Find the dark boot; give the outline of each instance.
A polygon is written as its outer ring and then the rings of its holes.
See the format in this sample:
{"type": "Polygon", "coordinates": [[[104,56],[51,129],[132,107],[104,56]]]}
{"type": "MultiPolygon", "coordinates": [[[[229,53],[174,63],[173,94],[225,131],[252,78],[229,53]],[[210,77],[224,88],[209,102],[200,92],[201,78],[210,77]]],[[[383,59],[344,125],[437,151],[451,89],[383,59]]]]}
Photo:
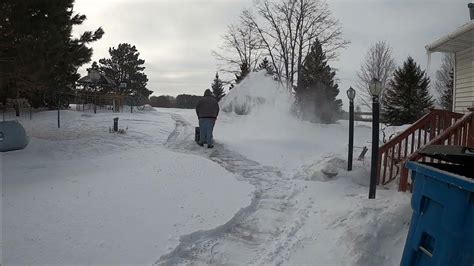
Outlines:
{"type": "Polygon", "coordinates": [[[215,146],[213,145],[208,145],[208,148],[211,149],[215,146]]]}

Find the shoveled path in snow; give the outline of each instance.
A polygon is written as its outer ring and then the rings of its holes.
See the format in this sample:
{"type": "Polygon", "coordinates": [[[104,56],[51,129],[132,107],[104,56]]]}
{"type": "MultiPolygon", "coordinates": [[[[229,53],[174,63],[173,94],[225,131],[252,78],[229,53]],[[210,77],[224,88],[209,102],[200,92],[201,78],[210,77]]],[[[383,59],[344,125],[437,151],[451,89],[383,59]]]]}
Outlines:
{"type": "Polygon", "coordinates": [[[194,127],[178,115],[172,114],[173,118],[176,122],[176,128],[170,135],[166,145],[171,149],[179,152],[190,153],[206,157],[255,186],[255,191],[250,205],[238,211],[232,219],[225,224],[211,230],[199,231],[181,237],[179,245],[170,253],[163,256],[155,263],[161,265],[188,263],[225,264],[283,264],[291,254],[291,249],[298,243],[298,238],[294,237],[296,233],[303,225],[307,217],[311,202],[300,202],[294,197],[302,191],[304,186],[292,181],[292,177],[283,176],[279,169],[263,166],[256,162],[248,159],[218,144],[211,151],[198,146],[194,143],[194,127]]]}

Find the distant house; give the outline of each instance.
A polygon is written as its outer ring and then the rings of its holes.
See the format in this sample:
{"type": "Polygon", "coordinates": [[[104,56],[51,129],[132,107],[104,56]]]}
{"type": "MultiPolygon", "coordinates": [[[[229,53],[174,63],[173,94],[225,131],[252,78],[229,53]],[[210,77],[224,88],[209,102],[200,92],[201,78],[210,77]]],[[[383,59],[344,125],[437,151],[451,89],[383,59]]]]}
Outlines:
{"type": "Polygon", "coordinates": [[[456,112],[464,113],[468,112],[468,108],[474,108],[474,4],[471,3],[467,6],[470,8],[471,20],[465,24],[435,41],[425,46],[428,53],[440,52],[447,53],[451,53],[455,54],[454,86],[453,97],[453,111],[456,112]]]}

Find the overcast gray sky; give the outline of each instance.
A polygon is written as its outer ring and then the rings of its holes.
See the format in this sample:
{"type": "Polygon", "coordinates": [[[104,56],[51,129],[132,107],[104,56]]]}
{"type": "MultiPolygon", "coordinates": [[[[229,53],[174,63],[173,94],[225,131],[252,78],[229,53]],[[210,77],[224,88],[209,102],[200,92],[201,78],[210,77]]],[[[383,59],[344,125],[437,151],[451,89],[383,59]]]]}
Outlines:
{"type": "MultiPolygon", "coordinates": [[[[221,43],[220,36],[225,30],[228,24],[237,20],[239,14],[244,8],[252,6],[253,0],[76,0],[75,11],[87,16],[85,23],[75,29],[76,33],[102,26],[105,32],[103,38],[92,45],[94,50],[93,61],[108,56],[108,48],[126,42],[135,45],[145,61],[146,73],[149,79],[148,88],[154,91],[154,95],[202,94],[210,85],[218,67],[218,62],[211,56],[211,50],[216,49],[221,43]]],[[[340,98],[346,102],[345,90],[351,85],[355,84],[355,74],[369,46],[379,40],[387,40],[393,48],[396,62],[400,64],[410,55],[425,68],[427,64],[427,58],[424,46],[469,21],[468,0],[327,0],[333,15],[342,23],[344,38],[352,42],[340,55],[339,59],[331,64],[338,69],[337,75],[341,91],[340,98]]],[[[433,76],[434,71],[439,67],[441,54],[433,54],[429,73],[433,76]]],[[[81,69],[81,74],[85,73],[86,66],[81,69]]]]}

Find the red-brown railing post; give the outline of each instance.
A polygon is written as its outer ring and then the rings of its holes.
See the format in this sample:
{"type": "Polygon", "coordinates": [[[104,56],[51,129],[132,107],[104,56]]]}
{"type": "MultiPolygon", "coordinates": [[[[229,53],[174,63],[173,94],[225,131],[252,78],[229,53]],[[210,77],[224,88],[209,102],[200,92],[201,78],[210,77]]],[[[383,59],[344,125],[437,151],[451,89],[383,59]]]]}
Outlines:
{"type": "Polygon", "coordinates": [[[379,157],[377,168],[377,185],[378,185],[382,184],[381,177],[381,169],[382,161],[387,159],[388,158],[383,158],[383,154],[382,150],[379,149],[378,152],[378,159],[379,157]]]}
{"type": "Polygon", "coordinates": [[[405,164],[404,164],[401,171],[400,176],[399,191],[405,192],[407,190],[408,180],[408,170],[405,166],[405,164]]]}
{"type": "Polygon", "coordinates": [[[469,123],[469,126],[465,128],[468,128],[468,135],[467,142],[467,146],[471,148],[474,148],[474,115],[473,115],[474,113],[471,113],[471,119],[469,123]]]}

